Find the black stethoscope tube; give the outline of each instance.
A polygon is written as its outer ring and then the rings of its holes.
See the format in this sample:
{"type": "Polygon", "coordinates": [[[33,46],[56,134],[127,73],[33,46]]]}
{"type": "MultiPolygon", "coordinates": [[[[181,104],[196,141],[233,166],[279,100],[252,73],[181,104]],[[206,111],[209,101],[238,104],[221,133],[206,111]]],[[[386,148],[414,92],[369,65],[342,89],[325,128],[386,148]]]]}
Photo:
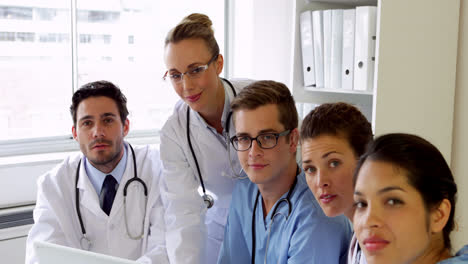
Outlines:
{"type": "MultiPolygon", "coordinates": [[[[79,173],[81,162],[81,158],[80,160],[77,167],[76,174],[75,179],[76,177],[75,186],[75,194],[76,200],[75,202],[76,210],[81,228],[82,233],[84,238],[87,239],[86,236],[86,232],[82,218],[80,209],[79,204],[79,192],[78,185],[79,173]]],[[[142,185],[144,189],[144,194],[147,198],[147,192],[148,194],[146,183],[145,185],[144,181],[139,178],[138,179],[135,153],[133,147],[129,144],[128,144],[131,150],[133,159],[134,175],[132,179],[128,180],[124,187],[123,192],[124,198],[126,197],[127,193],[127,188],[131,182],[136,181],[142,184],[142,185]]]]}
{"type": "MultiPolygon", "coordinates": [[[[273,209],[271,216],[271,221],[273,221],[273,219],[279,206],[282,202],[286,202],[288,206],[288,213],[287,217],[289,217],[292,211],[292,204],[290,200],[291,195],[294,190],[297,183],[297,177],[300,171],[299,167],[297,167],[296,172],[296,176],[286,198],[283,198],[278,201],[273,209]]],[[[253,264],[255,263],[256,239],[256,211],[259,197],[260,193],[261,192],[257,191],[256,199],[255,200],[252,218],[252,250],[251,263],[253,264]]]]}
{"type": "MultiPolygon", "coordinates": [[[[187,110],[187,120],[186,124],[187,138],[190,150],[195,162],[199,178],[203,193],[203,199],[207,206],[207,208],[211,208],[214,204],[214,200],[213,197],[206,193],[206,190],[199,165],[191,143],[190,134],[190,127],[189,129],[190,121],[190,107],[188,107],[187,110]]],[[[232,115],[232,111],[230,111],[227,117],[225,124],[225,129],[229,135],[230,121],[232,115]]],[[[223,80],[229,85],[235,97],[237,96],[237,94],[231,82],[226,79],[222,78],[221,79],[223,80]]]]}

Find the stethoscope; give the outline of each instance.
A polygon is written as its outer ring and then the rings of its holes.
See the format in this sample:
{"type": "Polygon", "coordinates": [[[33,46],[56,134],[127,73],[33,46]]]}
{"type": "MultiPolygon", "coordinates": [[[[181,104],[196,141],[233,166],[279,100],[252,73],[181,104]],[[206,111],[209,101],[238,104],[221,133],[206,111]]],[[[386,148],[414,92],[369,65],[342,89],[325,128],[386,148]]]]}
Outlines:
{"type": "MultiPolygon", "coordinates": [[[[211,208],[214,204],[214,199],[211,195],[206,193],[206,190],[197,159],[191,143],[190,134],[190,106],[187,109],[187,123],[186,121],[187,138],[190,149],[195,162],[199,178],[203,193],[202,197],[204,201],[207,206],[207,208],[211,208]]],[[[230,164],[231,169],[236,177],[237,178],[243,178],[237,174],[234,169],[233,166],[230,154],[229,130],[230,126],[230,122],[232,114],[232,111],[230,111],[225,122],[225,129],[227,133],[226,137],[226,142],[228,146],[228,157],[230,164]]],[[[220,78],[223,80],[229,85],[235,97],[238,96],[231,82],[226,79],[220,78]]]]}
{"type": "Polygon", "coordinates": [[[358,242],[357,244],[356,253],[355,255],[354,264],[359,264],[360,262],[362,252],[360,246],[358,242]]]}
{"type": "MultiPolygon", "coordinates": [[[[290,200],[291,195],[295,188],[297,181],[297,176],[301,170],[297,166],[296,172],[296,176],[292,185],[286,197],[279,200],[273,209],[271,216],[271,220],[268,233],[265,254],[264,263],[266,264],[267,260],[267,256],[271,230],[274,220],[277,215],[283,215],[287,221],[292,211],[292,204],[290,200]],[[288,207],[288,212],[287,216],[280,212],[276,212],[278,208],[281,203],[286,203],[288,207]]],[[[256,243],[256,212],[259,196],[261,192],[257,191],[253,212],[252,219],[252,250],[251,263],[253,264],[255,263],[256,243]]]]}
{"type": "MultiPolygon", "coordinates": [[[[142,224],[141,233],[135,236],[130,233],[127,218],[126,202],[127,192],[127,188],[132,182],[136,182],[142,185],[144,190],[145,200],[145,206],[147,203],[147,187],[143,180],[139,179],[137,175],[137,171],[136,160],[134,150],[132,146],[128,144],[131,150],[133,159],[134,177],[127,181],[124,187],[123,191],[124,201],[123,199],[124,209],[124,215],[127,233],[130,238],[136,240],[143,238],[144,234],[144,226],[142,224]]],[[[78,185],[79,173],[81,162],[81,158],[77,167],[76,174],[75,191],[76,201],[75,206],[76,204],[76,209],[82,232],[82,236],[80,242],[82,249],[89,250],[92,244],[89,238],[87,237],[85,228],[83,222],[79,205],[79,192],[78,185]]],[[[145,207],[145,211],[144,215],[146,215],[146,205],[145,207]]]]}

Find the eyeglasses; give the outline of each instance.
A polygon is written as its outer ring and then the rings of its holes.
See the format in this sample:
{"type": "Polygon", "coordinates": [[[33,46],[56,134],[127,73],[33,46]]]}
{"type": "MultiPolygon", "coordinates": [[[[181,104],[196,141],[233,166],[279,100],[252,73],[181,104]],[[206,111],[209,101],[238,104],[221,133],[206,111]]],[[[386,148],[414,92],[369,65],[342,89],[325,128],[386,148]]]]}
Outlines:
{"type": "Polygon", "coordinates": [[[290,132],[290,130],[287,130],[280,133],[263,133],[254,138],[247,136],[233,136],[230,140],[233,146],[236,151],[246,151],[250,149],[252,145],[252,141],[255,140],[261,149],[269,149],[273,148],[277,145],[279,137],[288,135],[290,132]]]}
{"type": "Polygon", "coordinates": [[[187,71],[183,73],[179,73],[169,74],[169,70],[168,72],[167,70],[163,77],[163,81],[164,79],[165,81],[169,79],[172,83],[177,84],[181,83],[183,79],[184,75],[186,75],[192,79],[195,79],[200,77],[208,68],[210,64],[218,58],[218,54],[217,54],[211,58],[207,63],[208,64],[198,66],[187,71]]]}

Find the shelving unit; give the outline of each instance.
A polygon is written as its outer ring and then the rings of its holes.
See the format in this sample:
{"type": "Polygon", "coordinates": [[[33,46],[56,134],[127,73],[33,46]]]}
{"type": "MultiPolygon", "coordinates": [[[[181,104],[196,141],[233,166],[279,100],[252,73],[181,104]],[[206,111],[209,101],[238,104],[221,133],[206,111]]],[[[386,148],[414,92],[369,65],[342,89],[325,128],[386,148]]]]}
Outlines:
{"type": "Polygon", "coordinates": [[[377,135],[393,132],[403,132],[417,134],[429,140],[439,148],[449,163],[451,158],[453,112],[459,15],[460,0],[445,1],[433,0],[393,0],[389,1],[349,0],[296,0],[293,12],[294,21],[292,33],[293,47],[291,59],[291,85],[295,99],[299,102],[304,102],[320,104],[328,102],[344,101],[358,106],[372,122],[373,131],[377,135]],[[348,8],[362,5],[377,5],[377,22],[376,57],[374,76],[374,91],[362,93],[362,92],[304,87],[302,73],[302,62],[300,42],[299,15],[302,11],[337,8],[348,8]]]}
{"type": "Polygon", "coordinates": [[[335,100],[338,101],[343,100],[359,105],[372,105],[373,92],[367,91],[343,90],[322,88],[308,87],[303,87],[304,91],[308,94],[314,95],[313,100],[320,102],[327,102],[335,100]]]}
{"type": "Polygon", "coordinates": [[[345,9],[353,8],[360,5],[377,5],[377,0],[372,1],[366,0],[361,0],[347,1],[343,0],[317,1],[296,0],[295,16],[294,43],[293,82],[293,92],[295,99],[301,102],[309,102],[317,104],[342,101],[358,106],[364,113],[369,120],[372,120],[373,91],[361,91],[338,89],[334,89],[327,87],[306,87],[303,82],[302,61],[300,38],[299,17],[301,12],[308,10],[313,10],[336,9],[341,8],[345,9]]]}

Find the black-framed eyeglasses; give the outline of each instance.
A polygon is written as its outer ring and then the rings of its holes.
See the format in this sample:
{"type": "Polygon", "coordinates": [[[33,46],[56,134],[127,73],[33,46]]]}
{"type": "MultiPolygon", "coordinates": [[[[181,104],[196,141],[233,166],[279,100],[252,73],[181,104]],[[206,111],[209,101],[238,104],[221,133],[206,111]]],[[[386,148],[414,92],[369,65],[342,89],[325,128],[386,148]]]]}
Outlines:
{"type": "Polygon", "coordinates": [[[279,137],[288,135],[292,130],[286,130],[280,133],[274,133],[272,132],[259,134],[257,137],[253,138],[249,136],[233,136],[230,140],[233,146],[236,151],[246,151],[250,149],[252,145],[252,141],[255,140],[261,149],[269,149],[273,148],[277,145],[279,137]]]}
{"type": "Polygon", "coordinates": [[[181,83],[183,79],[184,75],[188,76],[189,78],[194,79],[200,77],[208,68],[211,63],[217,59],[219,54],[215,54],[205,65],[201,65],[194,68],[189,69],[189,70],[183,73],[177,73],[169,74],[169,70],[168,72],[167,70],[163,77],[163,80],[170,80],[172,83],[177,84],[181,83]]]}

